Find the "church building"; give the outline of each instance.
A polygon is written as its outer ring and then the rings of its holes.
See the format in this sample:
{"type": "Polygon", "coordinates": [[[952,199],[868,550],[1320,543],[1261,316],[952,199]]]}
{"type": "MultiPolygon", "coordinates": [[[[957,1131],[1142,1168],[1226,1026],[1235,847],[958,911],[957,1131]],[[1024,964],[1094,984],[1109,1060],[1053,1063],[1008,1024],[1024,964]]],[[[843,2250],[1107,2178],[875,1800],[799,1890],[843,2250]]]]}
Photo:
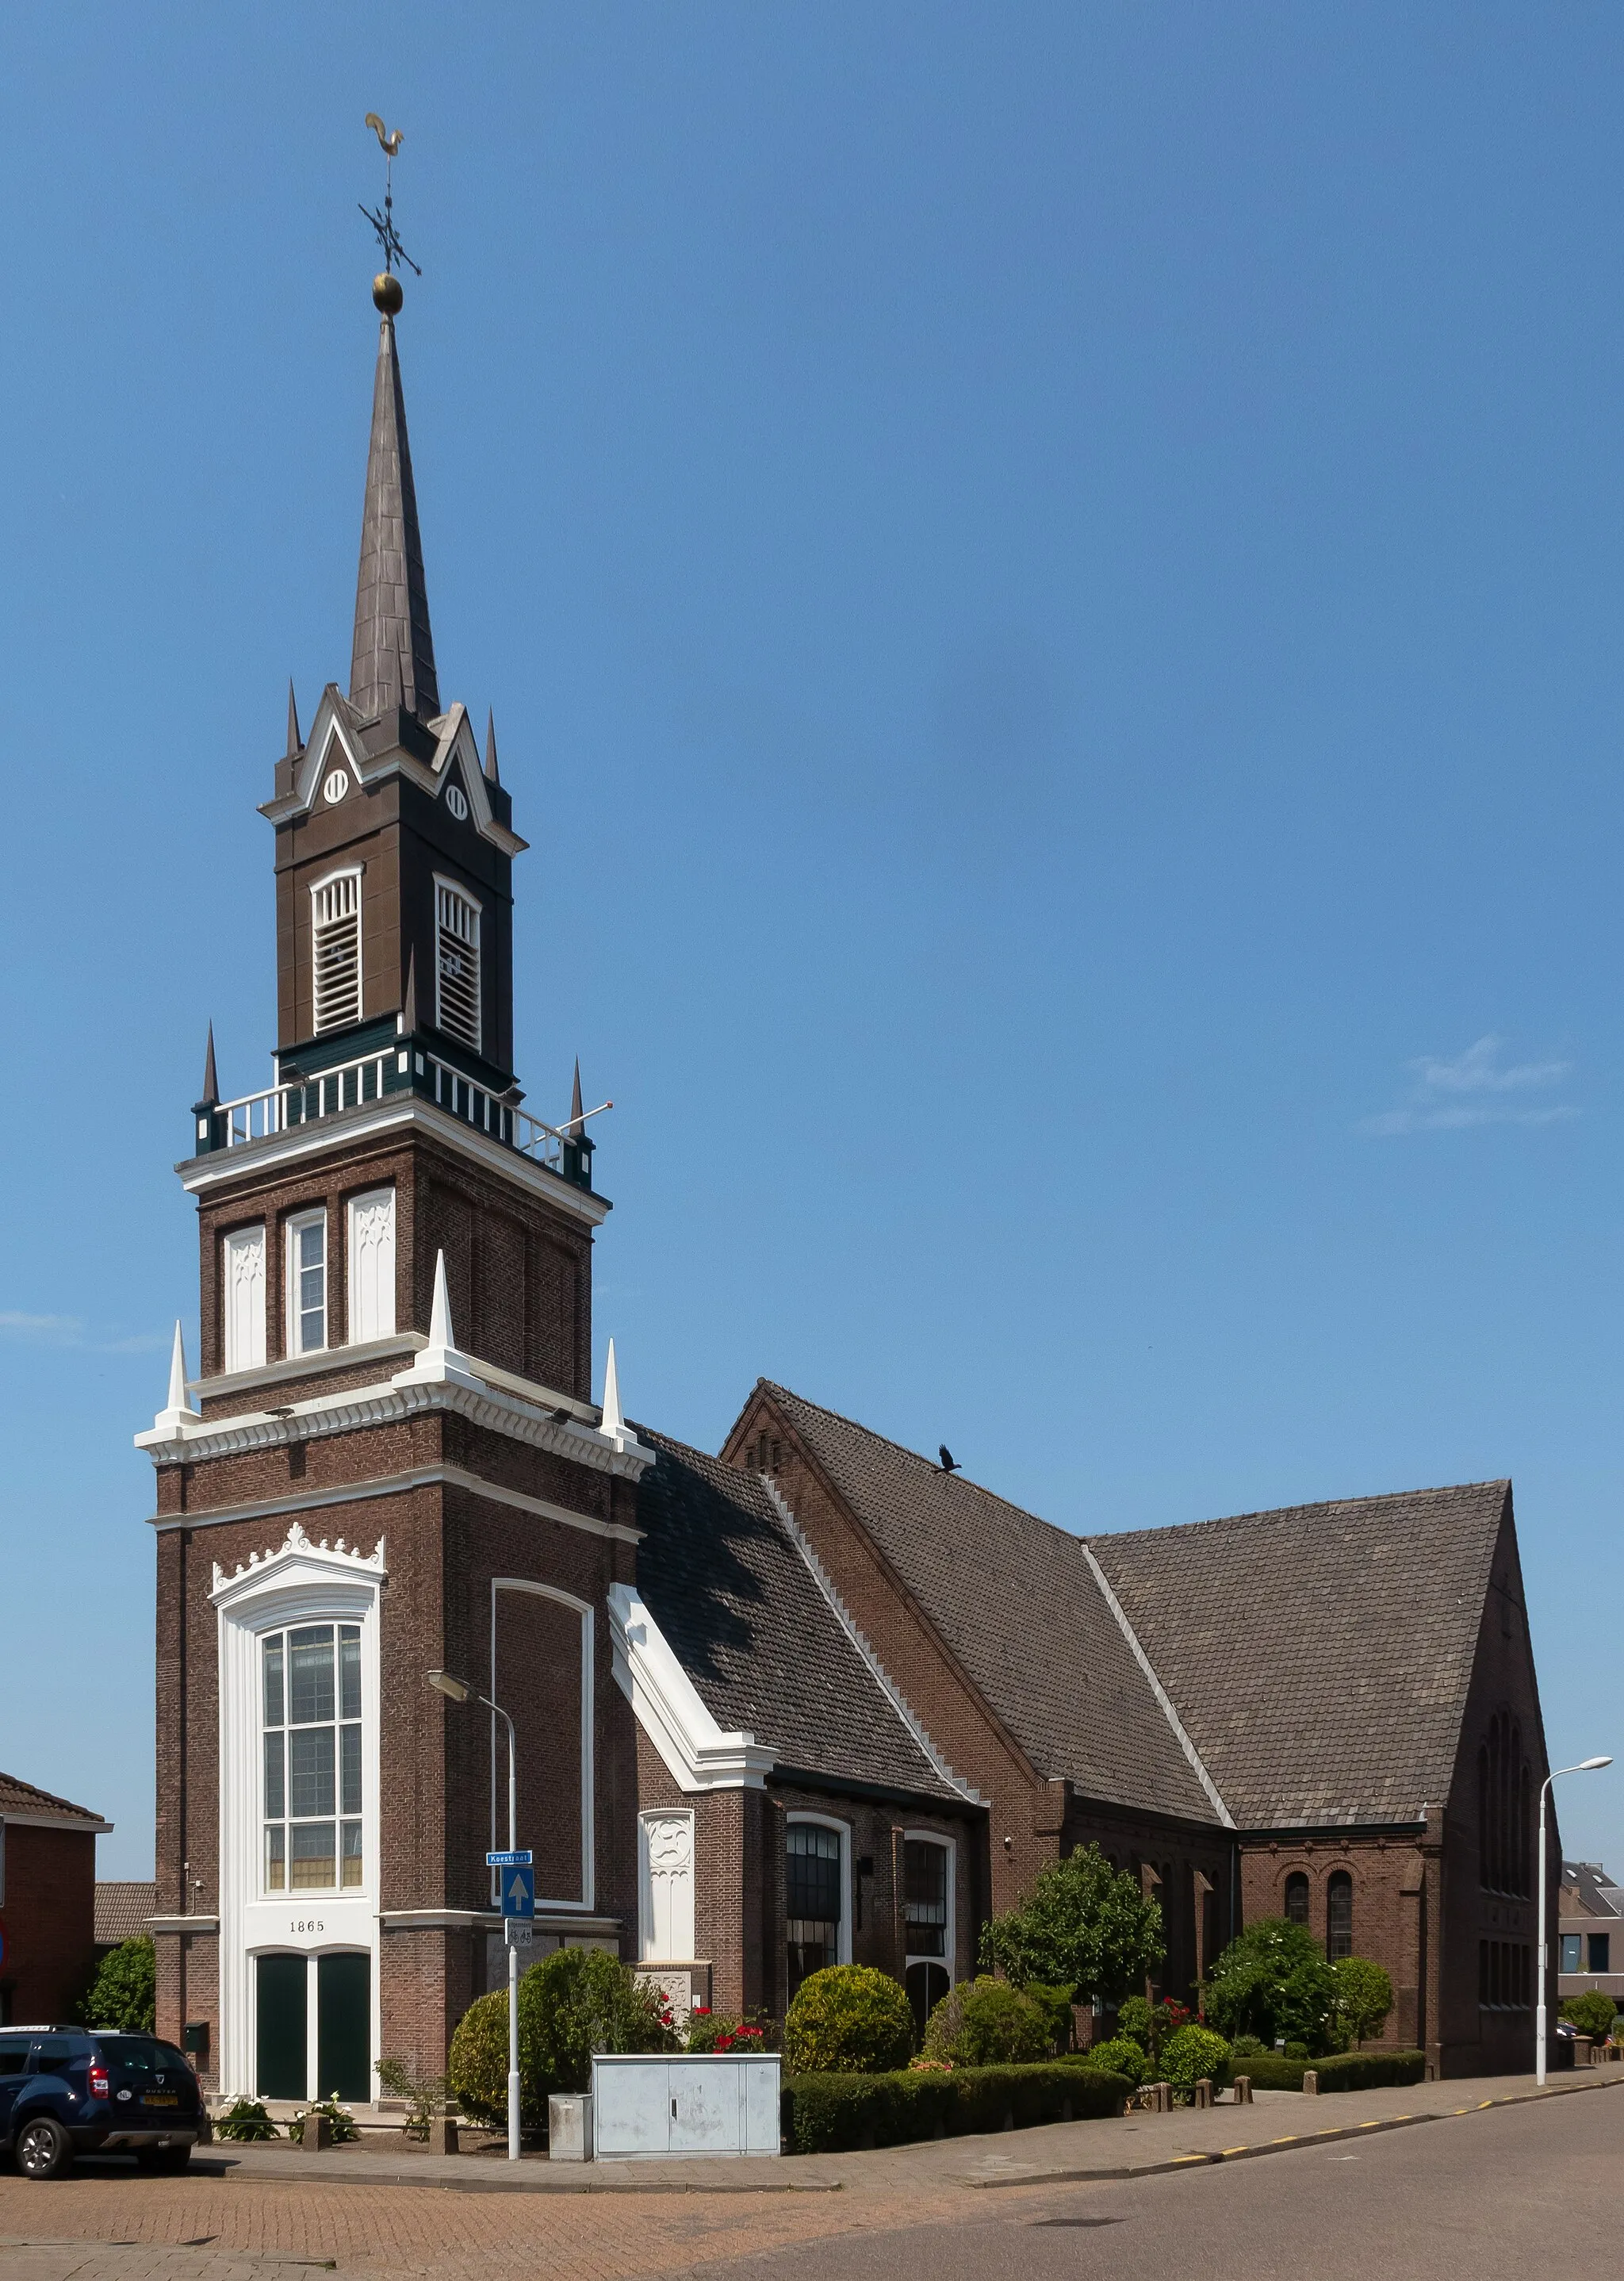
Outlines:
{"type": "Polygon", "coordinates": [[[434,2074],[468,2003],[507,1977],[490,1852],[508,1843],[508,1720],[513,1723],[518,1844],[536,1859],[535,1945],[599,1944],[658,1976],[676,2006],[782,2012],[804,1976],[834,1960],[874,1963],[904,1982],[917,2016],[975,1965],[980,1927],[1064,1851],[1092,1840],[1160,1898],[1169,1942],[1160,1987],[1183,1999],[1242,1922],[1272,1913],[1305,1923],[1328,1951],[1386,1963],[1397,1994],[1387,2040],[1424,2045],[1440,2074],[1527,2066],[1535,2004],[1533,1809],[1547,1763],[1508,1482],[1416,1492],[1141,1532],[1074,1535],[777,1384],[757,1382],[718,1456],[623,1416],[611,1349],[601,1401],[592,1384],[592,1253],[607,1214],[581,1092],[556,1127],[528,1112],[514,1066],[513,862],[524,850],[494,746],[438,688],[389,278],[378,281],[380,320],[349,690],[328,684],[304,733],[293,707],[263,813],[275,831],[277,1037],[267,1087],[222,1101],[212,1038],[181,1182],[197,1204],[201,1356],[189,1379],[178,1334],[166,1405],[138,1440],[156,1470],[159,2031],[187,2045],[213,2091],[372,2101],[380,2057],[434,2074]],[[428,1674],[449,1673],[500,1712],[437,1690],[428,1674]]]}

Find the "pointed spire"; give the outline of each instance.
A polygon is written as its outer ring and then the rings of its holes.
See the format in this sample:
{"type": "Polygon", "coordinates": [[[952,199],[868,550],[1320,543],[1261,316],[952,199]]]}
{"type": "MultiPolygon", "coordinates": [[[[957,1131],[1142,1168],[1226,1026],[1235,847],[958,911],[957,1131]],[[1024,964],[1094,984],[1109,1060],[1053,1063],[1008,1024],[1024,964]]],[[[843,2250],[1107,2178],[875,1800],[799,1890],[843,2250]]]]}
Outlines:
{"type": "Polygon", "coordinates": [[[408,1367],[392,1376],[391,1384],[405,1387],[421,1385],[458,1385],[479,1393],[486,1390],[469,1357],[457,1350],[453,1334],[444,1249],[437,1250],[429,1340],[408,1367]]]}
{"type": "Polygon", "coordinates": [[[364,507],[353,640],[350,701],[367,718],[397,707],[425,722],[439,715],[440,706],[422,561],[413,473],[392,316],[384,313],[381,321],[364,507]]]}
{"type": "Polygon", "coordinates": [[[439,1249],[437,1255],[429,1340],[430,1349],[450,1350],[454,1347],[444,1251],[439,1249]]]}
{"type": "Polygon", "coordinates": [[[408,1036],[414,1034],[418,1025],[414,955],[414,947],[409,948],[403,1007],[402,1023],[403,1033],[408,1036]]]}
{"type": "Polygon", "coordinates": [[[606,1365],[605,1388],[601,1415],[601,1430],[607,1434],[621,1434],[625,1433],[625,1421],[621,1408],[615,1342],[612,1336],[608,1342],[606,1365]]]}
{"type": "Polygon", "coordinates": [[[584,1130],[583,1100],[579,1061],[576,1055],[575,1062],[570,1119],[566,1128],[567,1138],[579,1141],[584,1130]]]}
{"type": "Polygon", "coordinates": [[[177,1319],[174,1328],[166,1406],[158,1413],[151,1431],[135,1437],[136,1447],[153,1447],[182,1438],[188,1428],[201,1424],[199,1414],[189,1404],[183,1335],[181,1322],[177,1319]]]}
{"type": "Polygon", "coordinates": [[[182,1326],[178,1318],[174,1326],[168,1390],[167,1408],[173,1412],[186,1410],[186,1372],[182,1326]]]}
{"type": "Polygon", "coordinates": [[[216,1068],[215,1048],[211,1018],[208,1024],[203,1090],[198,1107],[213,1107],[218,1104],[220,1096],[216,1068]]]}
{"type": "Polygon", "coordinates": [[[300,733],[293,680],[290,677],[288,691],[288,715],[286,759],[297,759],[302,749],[302,740],[300,733]]]}
{"type": "Polygon", "coordinates": [[[500,781],[499,770],[494,728],[493,708],[488,708],[488,718],[483,773],[490,783],[499,785],[500,781]]]}

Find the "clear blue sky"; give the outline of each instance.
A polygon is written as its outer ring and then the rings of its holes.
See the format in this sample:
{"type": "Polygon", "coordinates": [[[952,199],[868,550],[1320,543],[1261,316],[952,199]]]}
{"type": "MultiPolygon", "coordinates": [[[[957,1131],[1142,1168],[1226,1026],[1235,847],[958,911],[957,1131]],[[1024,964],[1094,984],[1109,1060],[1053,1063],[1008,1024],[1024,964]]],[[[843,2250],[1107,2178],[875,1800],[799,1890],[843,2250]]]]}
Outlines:
{"type": "MultiPolygon", "coordinates": [[[[760,1372],[927,1450],[945,1438],[975,1476],[1069,1527],[1105,1529],[1511,1473],[1554,1757],[1624,1746],[1614,1666],[1624,1587],[1624,1086],[1620,1017],[1624,657],[1624,15],[1596,5],[605,5],[12,8],[0,35],[5,466],[0,545],[8,762],[0,1349],[6,1443],[0,1765],[113,1815],[104,1873],[143,1874],[151,1845],[151,1473],[128,1442],[161,1401],[168,1324],[197,1311],[194,1218],[174,1179],[211,1014],[229,1090],[265,1081],[273,1035],[272,839],[262,819],[291,671],[304,707],[346,669],[375,320],[362,200],[381,188],[367,108],[404,127],[397,215],[419,262],[400,332],[442,688],[495,715],[521,830],[518,1058],[536,1109],[559,1110],[576,1051],[604,1119],[597,1313],[633,1414],[715,1447],[760,1372]]],[[[1566,1786],[1566,1845],[1624,1864],[1618,1775],[1566,1786]]],[[[1237,1656],[1271,1652],[1267,1597],[1237,1656]]]]}

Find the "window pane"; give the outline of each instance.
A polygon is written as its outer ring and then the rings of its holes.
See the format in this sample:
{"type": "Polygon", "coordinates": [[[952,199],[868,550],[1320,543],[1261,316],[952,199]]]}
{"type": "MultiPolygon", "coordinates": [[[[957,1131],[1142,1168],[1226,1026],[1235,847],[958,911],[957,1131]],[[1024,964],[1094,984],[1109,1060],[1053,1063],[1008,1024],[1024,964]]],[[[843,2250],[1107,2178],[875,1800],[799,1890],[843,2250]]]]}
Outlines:
{"type": "Polygon", "coordinates": [[[279,1731],[266,1734],[264,1739],[265,1798],[264,1811],[267,1820],[280,1821],[285,1813],[283,1735],[279,1731]]]}
{"type": "Polygon", "coordinates": [[[1353,1953],[1353,1894],[1351,1876],[1343,1872],[1333,1873],[1327,1886],[1327,1955],[1333,1962],[1349,1957],[1353,1953]]]}
{"type": "Polygon", "coordinates": [[[345,1887],[359,1887],[362,1882],[363,1861],[361,1825],[358,1822],[346,1822],[343,1827],[342,1883],[345,1887]]]}
{"type": "Polygon", "coordinates": [[[291,1890],[330,1888],[336,1883],[335,1826],[331,1821],[292,1827],[291,1833],[291,1890]]]}
{"type": "Polygon", "coordinates": [[[909,1954],[938,1958],[946,1952],[947,1852],[946,1847],[927,1842],[909,1840],[904,1844],[904,1915],[909,1954]]]}
{"type": "Polygon", "coordinates": [[[1593,1933],[1589,1936],[1589,1969],[1592,1974],[1607,1974],[1610,1970],[1610,1935],[1605,1933],[1593,1933]]]}
{"type": "Polygon", "coordinates": [[[841,1917],[840,1834],[816,1824],[791,1823],[786,1831],[786,1881],[785,1910],[787,1918],[838,1924],[841,1917]]]}
{"type": "Polygon", "coordinates": [[[1304,1873],[1294,1873],[1287,1878],[1285,1889],[1285,1913],[1288,1920],[1294,1924],[1306,1926],[1309,1920],[1309,1880],[1304,1873]]]}
{"type": "Polygon", "coordinates": [[[285,1889],[285,1831],[278,1825],[266,1830],[267,1850],[266,1883],[267,1891],[279,1891],[285,1889]]]}
{"type": "Polygon", "coordinates": [[[283,1654],[282,1636],[278,1635],[264,1643],[264,1682],[265,1724],[268,1727],[280,1727],[283,1720],[283,1654]]]}
{"type": "Polygon", "coordinates": [[[296,1725],[331,1720],[335,1717],[334,1659],[331,1627],[300,1629],[290,1635],[290,1720],[296,1725]]]}
{"type": "Polygon", "coordinates": [[[1561,1937],[1560,1971],[1565,1974],[1578,1973],[1581,1968],[1581,1936],[1575,1934],[1563,1934],[1561,1937]]]}
{"type": "Polygon", "coordinates": [[[341,1728],[341,1794],[339,1810],[345,1813],[357,1813],[362,1810],[361,1778],[361,1728],[358,1724],[341,1728]]]}
{"type": "Polygon", "coordinates": [[[346,1720],[356,1720],[361,1717],[360,1667],[360,1647],[359,1627],[344,1626],[339,1629],[340,1718],[346,1720]]]}
{"type": "Polygon", "coordinates": [[[334,1731],[331,1728],[293,1728],[289,1736],[290,1806],[292,1815],[331,1814],[335,1810],[335,1771],[334,1731]]]}

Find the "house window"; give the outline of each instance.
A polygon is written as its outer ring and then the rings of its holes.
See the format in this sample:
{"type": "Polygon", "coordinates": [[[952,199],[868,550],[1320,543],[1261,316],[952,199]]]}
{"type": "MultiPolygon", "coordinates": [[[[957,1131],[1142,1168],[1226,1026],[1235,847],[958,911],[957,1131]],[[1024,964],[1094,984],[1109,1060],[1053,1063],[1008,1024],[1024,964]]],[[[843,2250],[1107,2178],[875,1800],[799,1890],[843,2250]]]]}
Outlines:
{"type": "Polygon", "coordinates": [[[437,877],[437,1025],[441,1030],[478,1053],[482,1048],[480,948],[480,906],[465,892],[437,877]]]}
{"type": "Polygon", "coordinates": [[[1560,1939],[1560,1972],[1564,1974],[1577,1974],[1582,1969],[1581,1960],[1582,1936],[1577,1934],[1563,1934],[1560,1939]]]}
{"type": "Polygon", "coordinates": [[[325,1210],[320,1210],[299,1216],[288,1223],[288,1351],[295,1356],[321,1350],[327,1347],[327,1233],[325,1210]]]}
{"type": "Polygon", "coordinates": [[[1345,1871],[1335,1871],[1327,1881],[1327,1956],[1333,1962],[1353,1955],[1353,1884],[1350,1874],[1345,1871]]]}
{"type": "Polygon", "coordinates": [[[1293,1872],[1286,1880],[1284,1892],[1285,1916],[1293,1924],[1306,1927],[1309,1921],[1310,1896],[1309,1879],[1303,1872],[1293,1872]]]}
{"type": "Polygon", "coordinates": [[[902,1844],[903,1906],[906,1953],[904,1983],[918,2035],[922,2036],[932,2010],[949,1991],[953,1981],[953,1849],[947,1842],[924,1836],[906,1836],[902,1844]]]}
{"type": "Polygon", "coordinates": [[[790,1820],[785,1834],[785,1908],[789,1997],[812,1973],[849,1960],[849,1913],[846,1905],[848,1833],[843,1826],[808,1819],[790,1820]]]}
{"type": "Polygon", "coordinates": [[[1610,1935],[1606,1933],[1592,1933],[1588,1936],[1589,1969],[1591,1974],[1605,1975],[1610,1973],[1610,1935]]]}
{"type": "Polygon", "coordinates": [[[262,1639],[264,1886],[271,1893],[358,1889],[363,1883],[360,1631],[358,1624],[301,1626],[262,1639]]]}
{"type": "Polygon", "coordinates": [[[360,918],[360,872],[352,870],[327,879],[313,888],[313,1030],[318,1033],[358,1023],[361,1013],[361,959],[360,918]]]}
{"type": "Polygon", "coordinates": [[[232,1232],[222,1240],[222,1305],[224,1370],[228,1372],[263,1366],[266,1361],[266,1232],[263,1226],[232,1232]]]}
{"type": "Polygon", "coordinates": [[[396,1328],[395,1191],[389,1187],[350,1199],[348,1209],[348,1280],[349,1336],[352,1343],[393,1336],[396,1328]]]}

